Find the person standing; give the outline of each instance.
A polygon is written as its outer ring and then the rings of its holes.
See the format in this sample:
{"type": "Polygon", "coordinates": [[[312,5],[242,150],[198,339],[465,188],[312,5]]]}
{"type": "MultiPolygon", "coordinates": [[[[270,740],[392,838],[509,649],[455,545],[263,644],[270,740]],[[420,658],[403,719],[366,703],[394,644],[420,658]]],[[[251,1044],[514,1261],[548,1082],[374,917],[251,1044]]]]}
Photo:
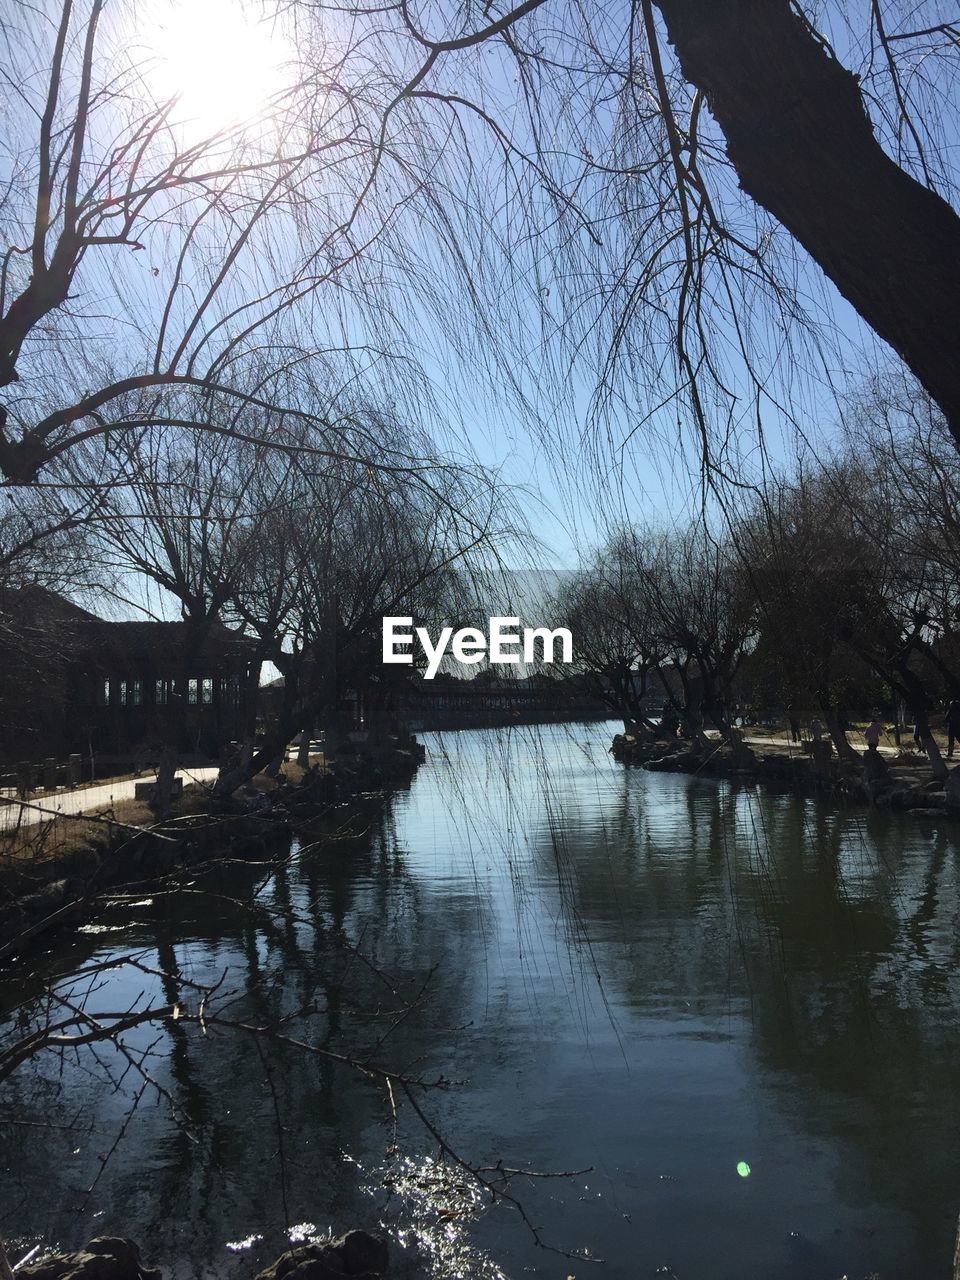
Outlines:
{"type": "Polygon", "coordinates": [[[802,738],[800,723],[795,708],[792,704],[788,709],[788,721],[790,729],[792,743],[797,744],[801,742],[802,738]]]}

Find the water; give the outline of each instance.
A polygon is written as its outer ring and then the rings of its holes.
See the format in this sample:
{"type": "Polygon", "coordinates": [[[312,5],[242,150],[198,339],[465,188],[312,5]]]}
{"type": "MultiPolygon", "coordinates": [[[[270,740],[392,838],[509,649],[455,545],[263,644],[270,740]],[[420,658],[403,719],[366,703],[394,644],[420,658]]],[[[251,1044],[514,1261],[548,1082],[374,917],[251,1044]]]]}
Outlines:
{"type": "MultiPolygon", "coordinates": [[[[97,925],[7,975],[0,996],[28,1030],[42,980],[61,977],[79,1001],[91,962],[135,953],[143,966],[222,986],[213,1002],[236,1027],[160,1024],[127,1033],[123,1055],[106,1046],[42,1058],[14,1075],[4,1089],[0,1233],[17,1241],[14,1257],[40,1239],[72,1246],[97,1233],[130,1235],[174,1277],[249,1277],[294,1237],[379,1222],[412,1246],[403,1273],[438,1277],[676,1277],[680,1280],[863,1280],[947,1280],[960,1195],[958,835],[941,823],[828,808],[814,799],[620,767],[605,753],[614,725],[428,735],[429,760],[407,793],[339,815],[337,838],[306,847],[284,868],[234,868],[172,893],[139,893],[106,909],[97,925]],[[276,1036],[454,1086],[413,1093],[442,1142],[471,1164],[581,1173],[558,1179],[513,1178],[508,1201],[490,1207],[412,1111],[397,1085],[395,1120],[383,1082],[276,1036]],[[242,1027],[272,1025],[270,1041],[242,1027]]],[[[176,994],[168,981],[126,965],[106,974],[87,1007],[116,1011],[176,994]]]]}

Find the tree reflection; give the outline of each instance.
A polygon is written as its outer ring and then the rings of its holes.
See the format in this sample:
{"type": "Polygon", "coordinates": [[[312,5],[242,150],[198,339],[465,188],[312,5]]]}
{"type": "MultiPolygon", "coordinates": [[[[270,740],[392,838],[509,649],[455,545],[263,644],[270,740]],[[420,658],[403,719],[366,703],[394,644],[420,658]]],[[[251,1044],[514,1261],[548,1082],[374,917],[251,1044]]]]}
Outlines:
{"type": "Polygon", "coordinates": [[[591,956],[607,992],[614,991],[621,1033],[626,1039],[648,1020],[698,1019],[719,1034],[729,1028],[731,1015],[744,1025],[757,1087],[770,1095],[795,1133],[828,1140],[841,1155],[836,1191],[844,1204],[869,1208],[884,1203],[912,1214],[920,1256],[943,1270],[949,1256],[957,1196],[952,1134],[960,1123],[957,916],[958,841],[941,826],[934,831],[908,816],[837,811],[816,800],[693,779],[626,771],[601,827],[578,821],[575,796],[534,846],[545,886],[557,886],[570,943],[591,939],[591,956]]]}
{"type": "MultiPolygon", "coordinates": [[[[226,1241],[263,1234],[263,1257],[284,1247],[286,1228],[305,1221],[323,1225],[357,1220],[364,1202],[355,1154],[378,1164],[391,1141],[388,1100],[378,1078],[364,1080],[330,1058],[300,1051],[297,1044],[211,1027],[206,1035],[166,1018],[161,1031],[146,1027],[124,1037],[129,1045],[158,1040],[146,1066],[170,1105],[144,1105],[91,1191],[103,1152],[122,1123],[135,1092],[114,1045],[55,1064],[37,1060],[12,1093],[13,1108],[24,1124],[6,1127],[9,1159],[0,1183],[0,1231],[16,1230],[73,1245],[88,1237],[94,1215],[98,1231],[143,1236],[156,1256],[179,1261],[184,1274],[222,1254],[226,1241]],[[95,1132],[78,1147],[75,1133],[39,1137],[24,1122],[42,1116],[68,1117],[72,1113],[90,1115],[95,1132]],[[25,1192],[31,1186],[60,1187],[63,1201],[51,1214],[25,1192]],[[65,1166],[66,1142],[77,1148],[65,1166]]],[[[304,849],[269,868],[221,866],[194,883],[155,894],[150,906],[107,908],[104,920],[137,917],[121,929],[123,947],[136,946],[158,971],[156,996],[176,1005],[181,981],[221,985],[235,1023],[277,1029],[284,1037],[362,1062],[415,1065],[433,1026],[455,1025],[469,973],[465,957],[447,944],[456,934],[458,907],[445,919],[422,902],[426,889],[408,874],[386,804],[372,801],[304,834],[304,849]],[[442,982],[428,979],[442,967],[442,982]]],[[[102,952],[103,934],[87,934],[63,954],[56,968],[69,974],[102,952]]]]}

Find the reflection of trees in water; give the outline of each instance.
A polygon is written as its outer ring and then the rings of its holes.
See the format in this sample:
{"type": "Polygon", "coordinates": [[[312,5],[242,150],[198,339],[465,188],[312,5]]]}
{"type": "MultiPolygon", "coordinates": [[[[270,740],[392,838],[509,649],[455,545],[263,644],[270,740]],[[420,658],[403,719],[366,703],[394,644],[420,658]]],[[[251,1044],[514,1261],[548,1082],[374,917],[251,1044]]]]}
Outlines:
{"type": "Polygon", "coordinates": [[[954,1135],[960,1125],[960,992],[957,882],[960,850],[954,835],[886,814],[840,814],[813,800],[692,780],[624,772],[622,788],[599,824],[580,823],[574,803],[541,833],[536,849],[545,885],[559,885],[571,943],[589,942],[602,982],[640,1016],[674,1018],[695,1015],[719,1025],[733,1010],[749,1016],[750,1040],[764,1088],[807,1134],[830,1141],[841,1156],[838,1196],[849,1205],[888,1203],[913,1214],[919,1243],[940,1264],[948,1255],[958,1195],[954,1135]]]}
{"type": "MultiPolygon", "coordinates": [[[[240,1012],[260,1023],[315,1002],[299,1033],[331,1049],[376,1046],[396,1001],[390,988],[350,947],[355,945],[404,995],[418,990],[433,965],[432,999],[387,1036],[378,1060],[472,1077],[471,1089],[432,1105],[479,1153],[505,1136],[498,1092],[518,1067],[501,1056],[524,1045],[508,1005],[518,986],[493,985],[481,1035],[462,1038],[450,1031],[484,1004],[483,939],[500,923],[505,949],[557,917],[565,923],[568,960],[585,991],[595,964],[623,1031],[622,1005],[650,1021],[695,1019],[728,1032],[731,1012],[749,1018],[747,1069],[798,1136],[823,1139],[836,1154],[841,1200],[909,1210],[937,1265],[948,1253],[943,1209],[956,1195],[949,1136],[957,1120],[957,857],[952,839],[906,820],[838,814],[813,801],[642,772],[604,771],[546,734],[542,752],[520,733],[501,757],[482,734],[451,745],[450,786],[432,754],[437,780],[403,829],[413,851],[436,841],[442,864],[436,879],[402,847],[389,808],[366,807],[359,834],[308,848],[286,869],[227,868],[191,893],[160,899],[117,935],[124,948],[142,947],[188,977],[209,980],[229,965],[240,1012]],[[259,901],[259,910],[232,904],[217,894],[259,901]],[[470,865],[481,856],[491,864],[490,879],[470,865]],[[512,768],[528,771],[505,793],[512,768]]],[[[24,1119],[70,1119],[82,1103],[97,1133],[14,1130],[0,1183],[0,1231],[26,1228],[71,1242],[100,1230],[142,1235],[163,1262],[181,1255],[185,1277],[213,1258],[228,1261],[223,1242],[279,1227],[285,1219],[351,1223],[370,1206],[357,1200],[359,1176],[340,1151],[378,1162],[391,1137],[380,1092],[341,1069],[277,1045],[264,1063],[249,1038],[165,1026],[156,1070],[190,1123],[176,1126],[163,1105],[143,1106],[88,1204],[108,1212],[94,1222],[72,1216],[126,1113],[128,1089],[114,1096],[91,1062],[16,1078],[15,1104],[24,1119]],[[288,1176],[279,1177],[281,1141],[288,1176]]],[[[50,957],[43,972],[75,972],[104,939],[85,937],[50,957]]],[[[534,995],[538,955],[509,961],[530,968],[522,989],[534,995]]],[[[490,1219],[499,1256],[510,1225],[490,1219]]],[[[528,1136],[523,1115],[507,1110],[508,1121],[528,1136]]]]}
{"type": "MultiPolygon", "coordinates": [[[[0,1174],[0,1232],[37,1233],[71,1244],[92,1234],[89,1214],[105,1209],[95,1228],[142,1237],[159,1258],[185,1257],[184,1273],[223,1254],[225,1241],[303,1221],[349,1223],[356,1220],[357,1172],[341,1153],[366,1153],[377,1161],[390,1141],[386,1101],[378,1083],[283,1044],[216,1029],[204,1036],[169,1019],[161,1028],[140,1028],[130,1041],[161,1037],[149,1068],[176,1108],[144,1102],[92,1195],[84,1195],[123,1120],[132,1092],[116,1051],[102,1046],[64,1065],[39,1061],[17,1078],[15,1105],[20,1118],[48,1121],[80,1112],[94,1123],[94,1137],[17,1127],[10,1129],[5,1173],[0,1174]],[[39,1186],[58,1208],[48,1213],[35,1193],[39,1186]]],[[[431,909],[429,889],[409,876],[387,808],[372,803],[351,817],[354,833],[319,842],[267,874],[235,865],[212,874],[188,891],[160,898],[120,935],[124,949],[138,947],[169,976],[157,980],[157,997],[176,1000],[178,975],[200,983],[226,976],[220,993],[235,992],[230,1017],[250,1024],[275,1026],[296,1039],[373,1062],[405,1066],[423,1053],[429,1061],[432,1026],[455,1025],[470,976],[466,952],[448,943],[463,933],[465,905],[431,909]],[[387,1036],[393,1013],[418,994],[434,967],[440,969],[418,1006],[387,1036]]],[[[103,936],[88,937],[62,957],[56,972],[71,972],[85,962],[103,936]]],[[[131,994],[104,992],[106,1004],[131,994]]]]}

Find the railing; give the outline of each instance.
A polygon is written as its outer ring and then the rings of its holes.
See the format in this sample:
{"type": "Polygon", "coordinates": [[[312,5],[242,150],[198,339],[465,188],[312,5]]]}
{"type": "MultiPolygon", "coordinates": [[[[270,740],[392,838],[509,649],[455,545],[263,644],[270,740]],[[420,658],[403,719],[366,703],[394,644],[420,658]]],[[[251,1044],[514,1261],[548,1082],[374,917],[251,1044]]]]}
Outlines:
{"type": "MultiPolygon", "coordinates": [[[[64,761],[49,758],[40,763],[24,762],[17,764],[13,769],[0,774],[0,791],[14,791],[22,798],[40,790],[49,792],[64,788],[76,788],[84,779],[84,758],[79,754],[72,754],[64,761]]],[[[90,764],[87,760],[86,774],[90,774],[90,764]]]]}

